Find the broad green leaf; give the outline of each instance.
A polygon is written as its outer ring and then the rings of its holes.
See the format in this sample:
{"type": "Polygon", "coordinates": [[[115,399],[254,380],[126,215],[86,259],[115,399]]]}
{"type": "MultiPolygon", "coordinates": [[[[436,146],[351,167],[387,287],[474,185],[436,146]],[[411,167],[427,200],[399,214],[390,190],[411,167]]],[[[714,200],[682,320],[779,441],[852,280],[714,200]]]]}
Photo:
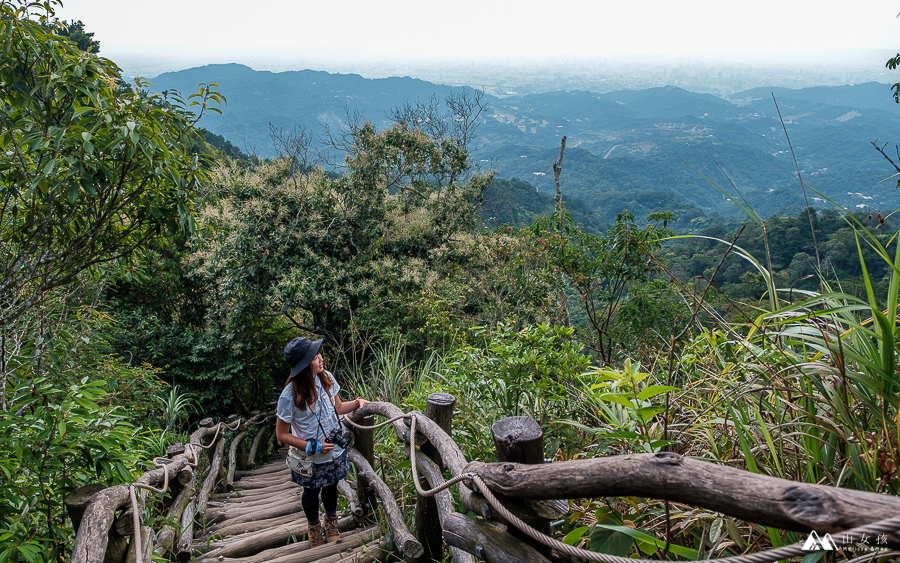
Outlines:
{"type": "Polygon", "coordinates": [[[589,527],[585,526],[583,527],[576,528],[566,534],[562,541],[568,545],[575,546],[579,543],[584,536],[586,531],[588,531],[589,527]]]}
{"type": "Polygon", "coordinates": [[[638,399],[642,400],[646,400],[653,397],[670,392],[671,391],[675,391],[678,389],[676,387],[657,385],[647,387],[638,394],[638,399]]]}
{"type": "MultiPolygon", "coordinates": [[[[655,537],[643,531],[634,529],[624,526],[598,523],[594,527],[601,527],[609,530],[616,531],[642,542],[654,545],[660,549],[664,548],[666,542],[655,537]]],[[[670,544],[668,549],[673,553],[692,560],[697,560],[699,557],[699,551],[675,544],[670,544]]]]}
{"type": "MultiPolygon", "coordinates": [[[[602,524],[598,523],[592,527],[589,535],[591,551],[622,557],[626,557],[631,550],[633,543],[632,538],[626,534],[602,524]]],[[[604,522],[612,522],[605,519],[604,522]]]]}

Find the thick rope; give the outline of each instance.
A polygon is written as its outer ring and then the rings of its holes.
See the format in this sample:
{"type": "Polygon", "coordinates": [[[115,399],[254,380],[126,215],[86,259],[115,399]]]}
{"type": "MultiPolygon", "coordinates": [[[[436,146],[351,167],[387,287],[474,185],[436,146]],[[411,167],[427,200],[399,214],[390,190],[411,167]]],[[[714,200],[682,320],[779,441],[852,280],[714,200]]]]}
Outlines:
{"type": "Polygon", "coordinates": [[[220,422],[216,427],[216,432],[213,438],[207,446],[197,443],[189,443],[188,447],[191,454],[187,463],[192,469],[196,467],[199,462],[198,453],[194,448],[196,447],[202,449],[208,449],[214,445],[218,439],[218,438],[223,426],[233,431],[234,429],[228,425],[220,422]]]}
{"type": "Polygon", "coordinates": [[[342,419],[352,426],[358,429],[368,430],[372,430],[377,429],[399,420],[403,419],[410,418],[411,414],[405,414],[403,415],[399,415],[393,418],[387,420],[381,423],[371,426],[361,425],[353,421],[349,417],[345,417],[342,419]]]}
{"type": "Polygon", "coordinates": [[[900,556],[900,551],[873,551],[859,557],[848,560],[846,563],[865,563],[886,557],[892,557],[891,561],[896,561],[898,556],[900,556]]]}
{"type": "MultiPolygon", "coordinates": [[[[575,557],[603,563],[652,563],[652,560],[640,560],[603,554],[574,547],[547,536],[532,527],[507,510],[494,496],[479,476],[475,475],[471,479],[479,488],[481,493],[493,508],[510,522],[534,539],[556,550],[575,557]]],[[[815,552],[817,550],[802,550],[802,542],[758,553],[719,558],[708,560],[726,563],[766,563],[803,555],[815,552]]],[[[896,516],[881,521],[840,532],[841,534],[858,535],[869,535],[876,536],[880,534],[893,533],[900,529],[900,516],[896,516]]]]}
{"type": "MultiPolygon", "coordinates": [[[[546,535],[530,526],[504,507],[477,474],[473,473],[459,475],[429,491],[421,490],[416,464],[415,445],[416,413],[408,413],[411,418],[410,437],[412,479],[418,493],[422,496],[431,496],[452,485],[467,478],[477,485],[480,493],[484,496],[493,509],[508,521],[534,539],[553,549],[574,557],[602,563],[654,563],[654,560],[643,560],[609,555],[582,549],[569,545],[546,535]]],[[[746,554],[708,560],[725,563],[768,563],[797,556],[806,555],[815,551],[802,549],[802,542],[753,554],[746,554]]],[[[900,516],[887,519],[841,532],[843,534],[876,536],[880,534],[892,533],[900,530],[900,516]]],[[[866,562],[871,559],[861,559],[866,562]]]]}
{"type": "Polygon", "coordinates": [[[134,483],[129,486],[129,492],[133,513],[133,535],[135,542],[135,561],[138,563],[142,563],[142,535],[141,522],[139,512],[138,502],[136,496],[136,488],[134,483]]]}
{"type": "Polygon", "coordinates": [[[458,475],[430,490],[426,491],[421,488],[418,476],[415,447],[415,440],[416,422],[417,416],[411,415],[410,438],[410,456],[413,480],[416,489],[418,494],[423,497],[431,497],[441,491],[446,489],[467,478],[467,474],[458,475]]]}

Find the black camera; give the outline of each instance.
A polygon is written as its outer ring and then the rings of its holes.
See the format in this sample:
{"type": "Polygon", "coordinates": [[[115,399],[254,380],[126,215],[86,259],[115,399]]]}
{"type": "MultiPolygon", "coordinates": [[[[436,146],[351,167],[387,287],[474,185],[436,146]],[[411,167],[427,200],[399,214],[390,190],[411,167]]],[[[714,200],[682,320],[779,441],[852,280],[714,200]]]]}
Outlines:
{"type": "Polygon", "coordinates": [[[351,441],[350,436],[344,435],[341,429],[336,428],[327,435],[324,442],[332,443],[344,449],[348,447],[351,441]]]}

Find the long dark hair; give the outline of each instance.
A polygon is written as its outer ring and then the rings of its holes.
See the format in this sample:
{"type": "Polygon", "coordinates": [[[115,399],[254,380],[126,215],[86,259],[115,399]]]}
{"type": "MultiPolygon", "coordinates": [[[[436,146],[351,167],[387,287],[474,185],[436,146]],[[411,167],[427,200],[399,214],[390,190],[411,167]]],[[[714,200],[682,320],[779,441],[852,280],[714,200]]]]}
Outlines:
{"type": "MultiPolygon", "coordinates": [[[[287,380],[286,385],[291,384],[293,401],[295,406],[304,412],[308,405],[314,404],[318,399],[314,378],[310,366],[307,366],[294,377],[287,380]]],[[[332,380],[328,376],[324,370],[318,375],[324,389],[328,392],[333,384],[332,380]]]]}

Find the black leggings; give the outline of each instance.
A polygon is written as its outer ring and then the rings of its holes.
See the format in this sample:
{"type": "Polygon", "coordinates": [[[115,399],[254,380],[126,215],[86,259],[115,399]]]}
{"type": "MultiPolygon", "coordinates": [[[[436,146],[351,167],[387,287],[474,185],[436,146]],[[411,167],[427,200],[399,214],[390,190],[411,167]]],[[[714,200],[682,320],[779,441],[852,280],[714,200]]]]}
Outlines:
{"type": "Polygon", "coordinates": [[[318,524],[319,520],[319,499],[320,493],[326,516],[335,516],[337,512],[338,494],[337,483],[320,488],[303,488],[303,493],[301,499],[301,503],[307,520],[310,525],[318,524]]]}

